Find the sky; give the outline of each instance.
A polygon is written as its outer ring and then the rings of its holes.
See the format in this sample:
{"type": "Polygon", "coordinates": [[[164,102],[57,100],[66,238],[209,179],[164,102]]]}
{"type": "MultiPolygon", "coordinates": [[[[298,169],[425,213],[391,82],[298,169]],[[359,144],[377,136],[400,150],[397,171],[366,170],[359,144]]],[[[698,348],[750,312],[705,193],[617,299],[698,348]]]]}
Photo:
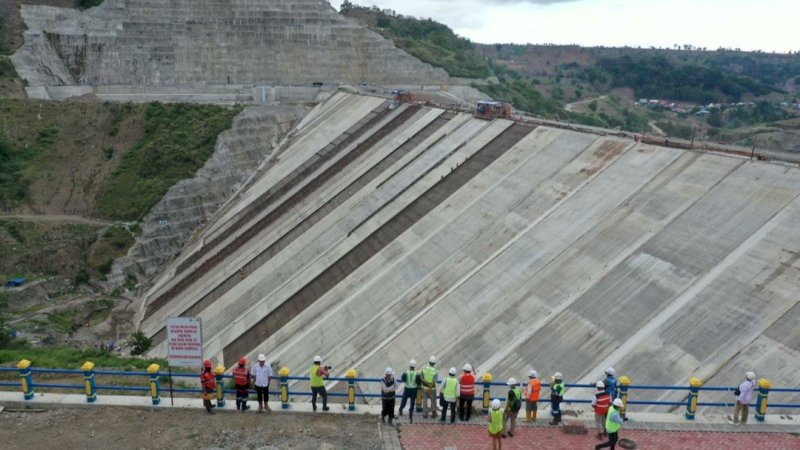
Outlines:
{"type": "MultiPolygon", "coordinates": [[[[745,50],[756,50],[784,52],[800,50],[800,0],[511,0],[351,0],[354,4],[366,6],[376,5],[382,9],[393,9],[399,14],[432,19],[447,25],[460,35],[480,43],[578,44],[588,46],[670,47],[688,44],[701,48],[716,49],[720,47],[745,50]]],[[[331,4],[338,9],[342,1],[331,0],[331,4]]]]}

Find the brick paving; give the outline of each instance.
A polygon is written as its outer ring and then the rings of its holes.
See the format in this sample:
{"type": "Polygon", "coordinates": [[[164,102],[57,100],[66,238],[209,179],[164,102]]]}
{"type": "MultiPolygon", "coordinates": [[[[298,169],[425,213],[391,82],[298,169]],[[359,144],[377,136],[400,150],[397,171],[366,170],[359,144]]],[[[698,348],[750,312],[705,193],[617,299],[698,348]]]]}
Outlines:
{"type": "MultiPolygon", "coordinates": [[[[662,431],[628,430],[622,429],[619,437],[633,440],[639,450],[730,450],[734,449],[761,450],[800,450],[800,435],[787,433],[744,433],[688,431],[662,431]]],[[[404,450],[422,450],[443,449],[464,450],[491,449],[491,440],[488,436],[486,427],[477,425],[414,423],[416,424],[401,424],[399,428],[400,442],[404,450]]],[[[503,439],[503,450],[551,449],[558,450],[591,449],[598,443],[593,434],[577,435],[567,435],[555,427],[536,427],[517,428],[514,437],[503,439]]]]}

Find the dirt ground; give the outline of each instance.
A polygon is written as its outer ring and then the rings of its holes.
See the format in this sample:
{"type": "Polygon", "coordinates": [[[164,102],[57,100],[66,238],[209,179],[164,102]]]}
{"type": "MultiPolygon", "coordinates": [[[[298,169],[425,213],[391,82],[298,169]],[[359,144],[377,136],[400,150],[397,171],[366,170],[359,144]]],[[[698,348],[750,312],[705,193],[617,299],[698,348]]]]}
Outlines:
{"type": "Polygon", "coordinates": [[[208,415],[203,410],[150,409],[115,407],[85,407],[87,408],[51,409],[36,413],[0,412],[0,440],[2,448],[23,448],[33,450],[92,448],[136,449],[210,449],[214,448],[235,449],[307,449],[311,450],[340,449],[365,450],[382,448],[376,417],[367,415],[316,415],[299,413],[273,412],[268,414],[225,412],[208,415]]]}

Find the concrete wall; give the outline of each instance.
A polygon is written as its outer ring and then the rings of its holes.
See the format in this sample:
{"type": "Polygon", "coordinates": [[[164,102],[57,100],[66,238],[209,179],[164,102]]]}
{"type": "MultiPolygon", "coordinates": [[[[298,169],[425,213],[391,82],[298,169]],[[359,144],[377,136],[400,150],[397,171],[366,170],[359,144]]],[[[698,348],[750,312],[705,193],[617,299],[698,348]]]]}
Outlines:
{"type": "Polygon", "coordinates": [[[19,72],[32,86],[74,84],[108,85],[181,86],[215,84],[281,84],[323,82],[330,83],[415,83],[447,84],[448,77],[444,71],[423,63],[397,48],[389,41],[355,22],[341,16],[324,0],[261,1],[253,0],[107,0],[100,6],[83,12],[36,5],[22,5],[22,15],[28,27],[25,33],[26,45],[12,58],[19,72]]]}

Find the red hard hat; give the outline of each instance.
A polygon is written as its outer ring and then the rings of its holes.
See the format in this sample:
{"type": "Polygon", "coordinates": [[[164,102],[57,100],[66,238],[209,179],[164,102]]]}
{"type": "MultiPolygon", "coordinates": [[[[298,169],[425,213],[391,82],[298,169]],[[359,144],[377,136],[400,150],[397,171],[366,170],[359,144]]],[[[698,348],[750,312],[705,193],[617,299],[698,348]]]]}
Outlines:
{"type": "Polygon", "coordinates": [[[206,360],[203,362],[203,366],[206,368],[212,368],[212,362],[210,360],[206,360]]]}
{"type": "Polygon", "coordinates": [[[244,366],[245,366],[247,362],[246,357],[241,357],[239,360],[239,365],[244,366]]]}

